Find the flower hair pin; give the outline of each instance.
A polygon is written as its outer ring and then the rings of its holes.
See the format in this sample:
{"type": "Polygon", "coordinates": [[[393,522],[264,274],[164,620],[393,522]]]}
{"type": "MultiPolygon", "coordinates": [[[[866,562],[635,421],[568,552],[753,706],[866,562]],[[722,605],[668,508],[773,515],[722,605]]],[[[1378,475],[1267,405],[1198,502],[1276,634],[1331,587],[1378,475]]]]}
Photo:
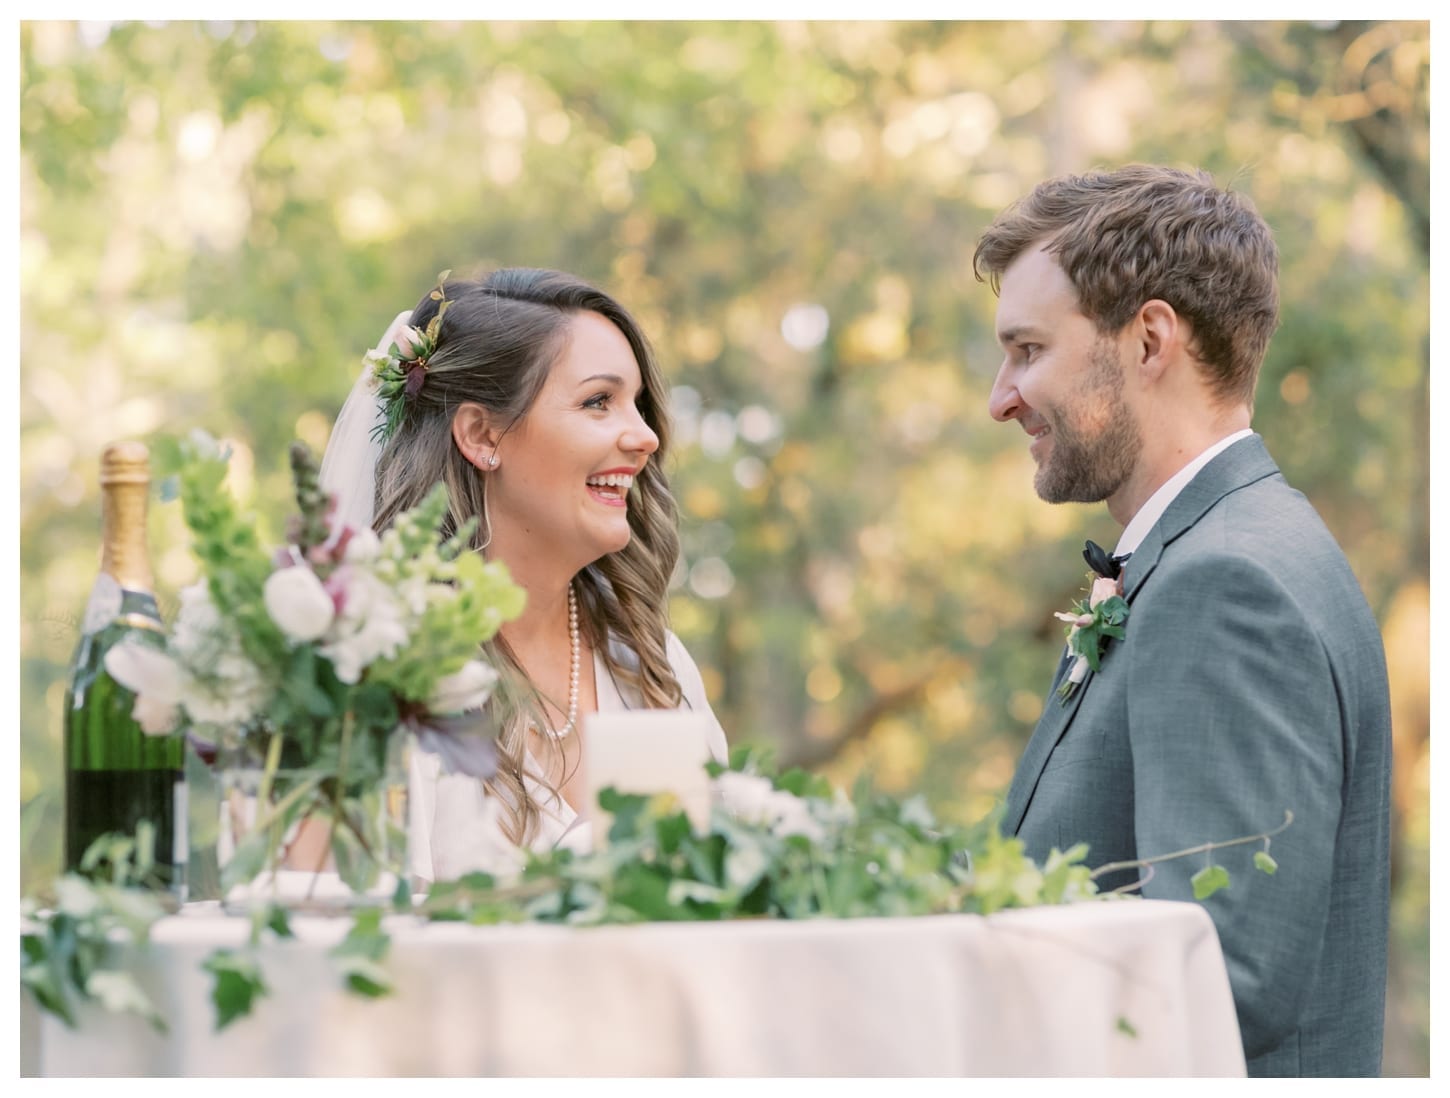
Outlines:
{"type": "Polygon", "coordinates": [[[1067,624],[1067,647],[1076,657],[1068,676],[1057,691],[1060,701],[1065,705],[1090,670],[1097,671],[1110,639],[1123,639],[1130,608],[1124,597],[1120,560],[1110,557],[1090,540],[1084,555],[1094,571],[1089,574],[1091,586],[1087,600],[1077,600],[1069,612],[1058,612],[1053,615],[1067,624]]]}
{"type": "Polygon", "coordinates": [[[412,326],[404,326],[396,339],[384,350],[369,351],[364,357],[364,362],[372,367],[377,397],[384,412],[384,418],[373,427],[372,436],[375,441],[386,443],[401,425],[406,412],[406,401],[416,396],[425,382],[429,359],[436,350],[442,318],[448,306],[444,285],[452,271],[446,270],[438,274],[438,286],[429,293],[431,299],[439,302],[438,310],[422,330],[412,326]]]}

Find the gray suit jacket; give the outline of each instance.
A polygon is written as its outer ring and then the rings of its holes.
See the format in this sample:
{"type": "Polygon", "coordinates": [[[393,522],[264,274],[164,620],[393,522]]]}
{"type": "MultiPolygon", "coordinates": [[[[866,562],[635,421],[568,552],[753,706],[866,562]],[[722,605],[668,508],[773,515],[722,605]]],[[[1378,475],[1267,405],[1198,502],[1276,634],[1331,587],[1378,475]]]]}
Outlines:
{"type": "MultiPolygon", "coordinates": [[[[1205,899],[1225,953],[1250,1075],[1360,1076],[1380,1073],[1388,924],[1390,719],[1383,646],[1378,628],[1343,554],[1307,500],[1287,484],[1257,435],[1234,444],[1210,461],[1174,500],[1124,568],[1125,596],[1131,607],[1124,640],[1110,642],[1101,665],[1064,705],[1052,692],[1009,790],[1002,832],[1019,835],[1035,859],[1079,841],[1090,843],[1089,865],[1149,856],[1274,828],[1291,808],[1295,823],[1271,842],[1278,874],[1266,876],[1251,865],[1256,843],[1217,851],[1214,859],[1230,871],[1232,885],[1205,899]]],[[[1207,862],[1199,856],[1159,864],[1142,891],[1150,898],[1192,900],[1189,878],[1207,862]]],[[[1135,878],[1131,873],[1098,883],[1107,888],[1135,878]]]]}

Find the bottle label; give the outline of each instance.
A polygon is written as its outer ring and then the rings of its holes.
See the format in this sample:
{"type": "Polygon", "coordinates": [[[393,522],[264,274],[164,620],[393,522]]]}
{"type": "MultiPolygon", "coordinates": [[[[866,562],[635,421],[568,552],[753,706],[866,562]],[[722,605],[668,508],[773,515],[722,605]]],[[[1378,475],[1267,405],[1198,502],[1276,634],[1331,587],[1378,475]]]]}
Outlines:
{"type": "Polygon", "coordinates": [[[82,623],[82,630],[85,635],[93,635],[99,632],[114,621],[121,611],[123,599],[123,593],[120,584],[107,573],[102,572],[98,575],[86,606],[82,623]]]}

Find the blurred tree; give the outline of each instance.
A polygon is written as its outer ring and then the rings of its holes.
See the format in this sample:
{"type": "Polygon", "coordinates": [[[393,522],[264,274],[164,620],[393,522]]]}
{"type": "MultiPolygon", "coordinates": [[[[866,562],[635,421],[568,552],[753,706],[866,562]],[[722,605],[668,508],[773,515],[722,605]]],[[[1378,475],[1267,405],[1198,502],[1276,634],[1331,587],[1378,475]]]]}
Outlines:
{"type": "MultiPolygon", "coordinates": [[[[985,401],[996,367],[992,295],[969,271],[975,237],[997,211],[1049,173],[1140,159],[1201,166],[1248,193],[1275,228],[1282,251],[1283,322],[1264,367],[1255,422],[1290,480],[1309,495],[1347,550],[1395,653],[1400,948],[1420,949],[1424,934],[1428,652],[1419,635],[1428,589],[1428,23],[340,23],[211,21],[161,24],[21,24],[22,887],[39,883],[58,866],[60,693],[98,543],[95,464],[106,440],[202,426],[235,440],[233,483],[277,532],[287,511],[285,443],[296,435],[320,449],[365,347],[445,266],[463,274],[503,265],[560,266],[616,292],[652,334],[676,391],[673,481],[682,504],[684,554],[670,606],[675,627],[699,659],[726,731],[846,783],[865,770],[890,789],[920,788],[944,815],[975,820],[1000,796],[1039,711],[1060,633],[1051,617],[1082,585],[1074,542],[1115,536],[1102,508],[1046,507],[1031,494],[1032,464],[1016,433],[989,421],[985,401]]],[[[152,542],[164,598],[194,576],[176,508],[153,507],[152,542]]]]}

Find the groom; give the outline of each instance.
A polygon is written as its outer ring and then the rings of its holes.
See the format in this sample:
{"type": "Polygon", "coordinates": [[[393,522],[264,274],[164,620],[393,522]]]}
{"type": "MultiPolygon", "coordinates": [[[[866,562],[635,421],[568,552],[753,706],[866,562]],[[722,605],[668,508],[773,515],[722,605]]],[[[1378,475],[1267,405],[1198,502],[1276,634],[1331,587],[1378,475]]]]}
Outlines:
{"type": "MultiPolygon", "coordinates": [[[[1033,857],[1086,841],[1091,865],[1146,857],[1272,829],[1292,810],[1293,825],[1272,840],[1275,876],[1253,869],[1254,845],[1223,848],[1212,859],[1230,871],[1231,885],[1204,900],[1223,946],[1251,1077],[1378,1075],[1381,1060],[1388,922],[1390,725],[1383,645],[1374,619],[1341,551],[1306,498],[1288,485],[1250,424],[1256,378],[1277,318],[1277,251],[1268,227],[1244,199],[1216,188],[1206,174],[1136,166],[1046,181],[996,219],[976,247],[974,269],[998,291],[997,337],[1006,354],[989,399],[993,418],[1021,424],[1036,462],[1035,490],[1047,503],[1104,501],[1123,531],[1112,558],[1097,556],[1102,572],[1116,573],[1129,610],[1122,637],[1103,640],[1096,671],[1065,657],[1008,793],[1003,831],[1020,836],[1033,857]]],[[[1207,863],[1199,856],[1154,865],[1140,891],[1153,899],[1191,900],[1190,877],[1207,863]]],[[[1133,880],[1131,873],[1098,883],[1110,887],[1133,880]]]]}

